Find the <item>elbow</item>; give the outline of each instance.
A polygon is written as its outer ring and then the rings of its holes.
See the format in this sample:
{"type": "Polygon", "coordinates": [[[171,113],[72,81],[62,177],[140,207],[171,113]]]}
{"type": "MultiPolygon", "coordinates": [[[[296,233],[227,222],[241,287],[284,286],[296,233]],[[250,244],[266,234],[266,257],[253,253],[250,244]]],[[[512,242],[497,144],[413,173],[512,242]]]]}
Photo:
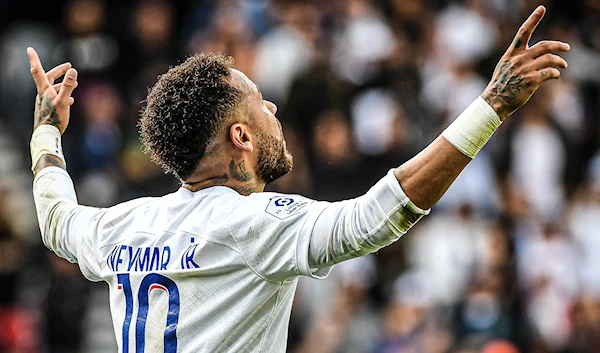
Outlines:
{"type": "Polygon", "coordinates": [[[347,227],[350,234],[352,234],[350,244],[355,251],[364,254],[373,252],[396,241],[406,232],[401,228],[396,220],[388,215],[380,208],[373,205],[362,205],[358,204],[349,220],[347,227]]]}
{"type": "Polygon", "coordinates": [[[369,207],[356,209],[353,216],[354,230],[354,234],[360,234],[360,238],[367,247],[380,248],[396,241],[409,231],[423,216],[430,213],[417,207],[409,201],[406,205],[400,206],[394,210],[391,209],[386,212],[381,205],[374,203],[369,207]]]}
{"type": "Polygon", "coordinates": [[[41,212],[38,216],[39,223],[42,240],[45,246],[50,249],[55,249],[57,238],[59,231],[60,224],[64,223],[64,219],[68,214],[68,203],[64,201],[57,201],[48,206],[47,212],[41,212]]]}

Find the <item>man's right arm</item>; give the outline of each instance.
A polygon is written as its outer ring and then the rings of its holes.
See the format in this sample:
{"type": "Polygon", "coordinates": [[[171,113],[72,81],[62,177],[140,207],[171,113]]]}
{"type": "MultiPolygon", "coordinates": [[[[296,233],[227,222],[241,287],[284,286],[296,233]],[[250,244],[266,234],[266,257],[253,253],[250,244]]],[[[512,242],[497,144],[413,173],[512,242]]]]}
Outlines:
{"type": "Polygon", "coordinates": [[[33,193],[42,239],[45,245],[59,256],[73,262],[78,262],[85,276],[93,280],[98,280],[99,264],[94,260],[92,243],[94,225],[104,211],[94,208],[78,205],[75,191],[72,180],[66,170],[66,163],[62,152],[61,135],[68,126],[70,115],[70,106],[75,102],[71,95],[77,84],[77,71],[71,67],[71,63],[64,63],[45,73],[36,51],[28,47],[27,52],[30,60],[31,72],[38,91],[34,114],[34,130],[31,141],[32,170],[34,174],[33,193]],[[62,83],[54,85],[54,81],[64,75],[62,83]],[[79,256],[85,253],[89,256],[79,256]]]}

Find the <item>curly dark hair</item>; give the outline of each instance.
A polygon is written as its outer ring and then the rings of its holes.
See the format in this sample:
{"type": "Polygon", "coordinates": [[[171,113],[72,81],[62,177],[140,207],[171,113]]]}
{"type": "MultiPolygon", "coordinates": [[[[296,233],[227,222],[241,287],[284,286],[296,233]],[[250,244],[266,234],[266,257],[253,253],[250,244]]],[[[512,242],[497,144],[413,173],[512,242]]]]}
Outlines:
{"type": "Polygon", "coordinates": [[[198,163],[204,156],[207,147],[222,128],[224,123],[233,115],[240,101],[240,92],[227,81],[234,63],[233,58],[220,54],[202,53],[191,56],[184,62],[170,69],[158,78],[157,82],[149,91],[145,105],[142,109],[139,127],[144,151],[150,154],[153,161],[163,168],[166,172],[171,173],[183,180],[191,175],[198,163]]]}

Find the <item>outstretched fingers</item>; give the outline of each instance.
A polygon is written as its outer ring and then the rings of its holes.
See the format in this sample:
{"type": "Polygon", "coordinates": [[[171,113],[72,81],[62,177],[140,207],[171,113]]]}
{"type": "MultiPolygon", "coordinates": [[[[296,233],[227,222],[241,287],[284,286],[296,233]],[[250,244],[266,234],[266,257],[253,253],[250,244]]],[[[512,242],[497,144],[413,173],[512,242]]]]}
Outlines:
{"type": "Polygon", "coordinates": [[[540,41],[534,45],[530,48],[529,48],[528,52],[533,58],[537,58],[544,55],[548,53],[559,52],[566,52],[570,50],[570,44],[558,41],[540,41]]]}
{"type": "Polygon", "coordinates": [[[66,73],[57,96],[56,104],[69,104],[72,92],[77,86],[77,70],[73,68],[69,68],[66,73]]]}
{"type": "Polygon", "coordinates": [[[55,80],[59,78],[65,74],[67,70],[71,68],[72,67],[71,63],[67,62],[59,65],[50,70],[46,73],[46,76],[50,84],[53,84],[55,80]]]}
{"type": "MultiPolygon", "coordinates": [[[[533,59],[531,66],[534,70],[537,70],[538,80],[540,84],[550,79],[559,79],[561,74],[559,68],[563,69],[568,67],[567,63],[561,56],[551,53],[554,51],[568,51],[568,44],[559,42],[546,42],[546,44],[539,43],[535,45],[540,44],[541,51],[534,52],[533,57],[536,59],[533,59]],[[556,49],[557,45],[561,47],[560,49],[556,49]]],[[[533,50],[535,46],[529,50],[533,50]]]]}
{"type": "Polygon", "coordinates": [[[40,60],[38,55],[32,47],[27,48],[27,53],[29,58],[30,64],[31,69],[30,70],[33,78],[35,82],[37,88],[38,94],[40,94],[50,87],[50,82],[46,76],[40,60]]]}
{"type": "MultiPolygon", "coordinates": [[[[58,83],[58,84],[53,85],[53,89],[54,89],[56,93],[59,93],[62,86],[62,83],[58,83]]],[[[69,102],[68,100],[69,105],[73,105],[75,101],[76,100],[72,97],[69,97],[69,102]]]]}
{"type": "Polygon", "coordinates": [[[563,58],[557,55],[550,53],[548,53],[538,57],[534,60],[533,60],[532,64],[535,69],[541,69],[549,67],[567,68],[568,64],[563,58]]]}
{"type": "Polygon", "coordinates": [[[546,11],[545,6],[538,6],[525,22],[522,25],[516,35],[511,48],[514,49],[526,49],[528,43],[531,38],[533,32],[544,16],[546,11]]]}
{"type": "Polygon", "coordinates": [[[542,41],[528,48],[528,44],[534,31],[544,16],[546,11],[545,7],[538,6],[520,28],[508,53],[518,53],[524,55],[527,59],[529,69],[533,71],[531,77],[540,84],[550,79],[557,79],[561,76],[560,68],[567,68],[568,64],[563,58],[552,53],[568,52],[571,49],[568,43],[557,41],[542,41]]]}
{"type": "Polygon", "coordinates": [[[556,79],[560,78],[561,74],[561,72],[557,69],[552,67],[548,67],[539,70],[539,79],[540,83],[544,82],[550,79],[556,79]]]}

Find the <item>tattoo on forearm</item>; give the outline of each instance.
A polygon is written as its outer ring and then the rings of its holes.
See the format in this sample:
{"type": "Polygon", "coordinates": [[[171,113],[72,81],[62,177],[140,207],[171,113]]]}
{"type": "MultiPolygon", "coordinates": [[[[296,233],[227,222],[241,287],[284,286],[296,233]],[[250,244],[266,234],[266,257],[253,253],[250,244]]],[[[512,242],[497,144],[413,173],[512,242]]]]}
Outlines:
{"type": "Polygon", "coordinates": [[[232,159],[229,165],[229,167],[230,173],[232,178],[238,181],[245,182],[252,180],[254,178],[253,174],[248,171],[247,170],[245,166],[245,162],[243,159],[240,163],[236,164],[233,159],[232,159]]]}
{"type": "Polygon", "coordinates": [[[510,113],[519,108],[520,103],[516,101],[516,96],[523,90],[527,88],[529,84],[523,82],[523,80],[508,60],[506,60],[500,63],[495,73],[494,78],[484,96],[484,98],[489,105],[501,116],[507,113],[510,113]]]}
{"type": "Polygon", "coordinates": [[[56,110],[56,107],[53,102],[48,96],[44,95],[38,95],[36,99],[36,105],[34,115],[34,128],[40,125],[45,124],[51,124],[57,127],[61,124],[61,120],[56,110]]]}
{"type": "Polygon", "coordinates": [[[50,154],[46,154],[41,157],[37,163],[34,169],[34,174],[36,174],[44,168],[46,167],[53,166],[61,168],[66,170],[66,166],[62,160],[56,156],[50,154]]]}

